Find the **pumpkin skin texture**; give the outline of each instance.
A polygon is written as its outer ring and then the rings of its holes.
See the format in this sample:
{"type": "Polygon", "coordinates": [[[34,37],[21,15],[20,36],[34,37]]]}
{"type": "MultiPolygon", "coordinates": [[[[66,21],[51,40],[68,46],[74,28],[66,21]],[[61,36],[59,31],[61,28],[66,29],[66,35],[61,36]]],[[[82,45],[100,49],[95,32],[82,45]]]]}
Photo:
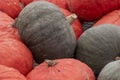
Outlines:
{"type": "MultiPolygon", "coordinates": [[[[82,26],[79,20],[77,19],[72,23],[72,27],[74,31],[76,38],[77,41],[78,39],[83,32],[82,26]]],[[[60,9],[64,14],[66,17],[72,14],[71,12],[70,12],[66,9],[60,8],[60,9]]]]}
{"type": "Polygon", "coordinates": [[[78,60],[67,58],[68,59],[63,59],[51,60],[47,60],[34,68],[27,76],[27,79],[30,80],[95,80],[95,78],[93,72],[87,65],[83,63],[78,60]]]}
{"type": "Polygon", "coordinates": [[[60,11],[58,7],[51,3],[46,1],[36,1],[38,2],[33,2],[26,6],[21,12],[16,21],[15,25],[17,28],[19,32],[21,37],[24,42],[32,52],[35,60],[36,60],[36,62],[40,63],[44,61],[44,59],[54,59],[58,58],[73,57],[76,45],[76,41],[74,32],[63,13],[60,11]],[[30,12],[29,13],[29,14],[26,13],[30,12]]]}
{"type": "Polygon", "coordinates": [[[20,0],[0,0],[0,11],[2,11],[6,13],[13,18],[16,18],[20,12],[22,8],[21,7],[19,1],[20,0]]]}
{"type": "MultiPolygon", "coordinates": [[[[70,10],[69,9],[68,5],[67,0],[43,0],[46,1],[51,2],[52,3],[64,9],[70,10]]],[[[32,0],[35,1],[44,1],[42,0],[32,0]]]]}
{"type": "Polygon", "coordinates": [[[82,61],[92,68],[93,72],[94,71],[96,75],[97,76],[102,68],[108,63],[114,60],[115,60],[116,57],[120,55],[119,52],[120,54],[120,40],[119,42],[120,36],[120,28],[117,26],[108,24],[104,24],[102,25],[98,25],[100,26],[90,28],[84,32],[78,40],[76,52],[76,59],[78,59],[82,61]]]}
{"type": "Polygon", "coordinates": [[[25,6],[33,1],[34,0],[18,0],[23,4],[21,5],[25,6]]]}
{"type": "Polygon", "coordinates": [[[105,66],[100,73],[97,80],[120,80],[120,66],[119,68],[120,64],[120,60],[115,61],[111,62],[106,65],[105,66]]]}
{"type": "Polygon", "coordinates": [[[32,70],[33,66],[33,59],[32,54],[28,48],[20,41],[14,39],[7,35],[3,33],[3,35],[1,32],[0,37],[0,64],[15,68],[15,69],[19,70],[22,74],[26,75],[28,72],[32,70]]]}
{"type": "MultiPolygon", "coordinates": [[[[17,29],[14,27],[13,26],[14,20],[9,16],[5,13],[0,11],[0,32],[4,32],[4,34],[11,36],[15,39],[22,41],[21,40],[21,39],[17,29]]],[[[5,35],[5,37],[6,37],[6,36],[5,35]]]]}
{"type": "Polygon", "coordinates": [[[90,21],[98,20],[99,19],[106,14],[114,10],[119,9],[119,4],[118,0],[68,0],[68,4],[70,8],[70,10],[78,15],[78,16],[81,20],[90,21]]]}
{"type": "Polygon", "coordinates": [[[111,12],[104,16],[93,25],[93,27],[98,25],[105,24],[113,24],[119,26],[120,26],[120,10],[115,10],[111,12]]]}
{"type": "Polygon", "coordinates": [[[2,26],[11,27],[13,22],[15,21],[9,16],[5,13],[1,11],[0,12],[0,26],[2,26]]]}
{"type": "Polygon", "coordinates": [[[0,80],[28,80],[24,77],[26,76],[24,76],[17,70],[13,68],[5,66],[6,65],[0,65],[0,80]]]}

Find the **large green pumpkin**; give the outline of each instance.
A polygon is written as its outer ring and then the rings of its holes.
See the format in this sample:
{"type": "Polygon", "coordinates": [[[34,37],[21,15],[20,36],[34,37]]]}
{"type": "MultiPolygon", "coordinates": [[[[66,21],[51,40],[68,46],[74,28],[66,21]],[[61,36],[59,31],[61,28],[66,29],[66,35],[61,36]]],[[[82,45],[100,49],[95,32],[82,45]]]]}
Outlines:
{"type": "Polygon", "coordinates": [[[31,50],[36,61],[39,63],[43,62],[44,59],[53,59],[69,57],[73,57],[75,48],[76,46],[76,42],[75,35],[72,28],[68,22],[66,18],[62,12],[61,12],[57,6],[49,2],[45,1],[39,1],[31,3],[24,8],[19,15],[17,21],[16,19],[15,25],[17,28],[19,32],[21,37],[25,43],[30,49],[31,50]]]}
{"type": "Polygon", "coordinates": [[[98,77],[98,80],[120,80],[120,60],[116,60],[118,61],[114,61],[109,63],[103,68],[98,77]]]}
{"type": "Polygon", "coordinates": [[[108,24],[104,24],[102,25],[98,25],[100,26],[93,27],[85,31],[78,40],[76,52],[76,58],[84,62],[90,66],[92,68],[96,75],[98,75],[101,69],[108,63],[114,60],[118,56],[120,56],[120,27],[113,25],[108,24]]]}

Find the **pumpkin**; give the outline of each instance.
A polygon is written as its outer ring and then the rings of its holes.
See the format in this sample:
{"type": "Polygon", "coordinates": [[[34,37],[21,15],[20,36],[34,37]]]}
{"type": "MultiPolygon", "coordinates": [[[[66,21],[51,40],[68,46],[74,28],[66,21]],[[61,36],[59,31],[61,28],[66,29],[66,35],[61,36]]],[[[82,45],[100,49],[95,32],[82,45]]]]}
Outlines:
{"type": "Polygon", "coordinates": [[[0,11],[0,32],[6,32],[3,34],[9,35],[10,37],[10,35],[14,37],[14,39],[20,40],[21,42],[21,39],[17,29],[14,27],[13,26],[14,20],[5,13],[0,11]]]}
{"type": "Polygon", "coordinates": [[[118,0],[68,0],[68,4],[70,8],[70,10],[78,15],[78,16],[81,20],[92,21],[100,19],[102,16],[114,10],[119,9],[119,4],[118,0]]]}
{"type": "Polygon", "coordinates": [[[97,76],[103,67],[108,63],[114,60],[118,56],[120,56],[120,40],[119,42],[120,36],[120,28],[117,26],[108,24],[104,24],[102,25],[98,25],[100,26],[90,28],[84,32],[78,40],[76,52],[76,54],[75,58],[82,61],[87,64],[87,65],[91,67],[95,74],[97,76]]]}
{"type": "Polygon", "coordinates": [[[24,42],[32,52],[35,60],[36,60],[36,62],[40,63],[44,61],[44,59],[53,59],[69,57],[73,57],[74,55],[75,48],[76,46],[76,42],[75,35],[72,28],[68,22],[66,18],[63,13],[62,13],[58,7],[51,3],[46,1],[36,1],[38,2],[33,2],[31,3],[23,9],[19,15],[17,21],[16,19],[15,25],[19,32],[21,37],[24,42]],[[28,13],[29,11],[29,15],[28,13]]]}
{"type": "Polygon", "coordinates": [[[15,68],[15,69],[19,70],[22,74],[26,75],[33,67],[33,60],[32,53],[30,51],[21,41],[11,38],[11,37],[12,36],[7,34],[7,36],[4,32],[0,32],[0,64],[15,68]]]}
{"type": "Polygon", "coordinates": [[[33,1],[34,0],[19,0],[23,6],[25,6],[33,1]]]}
{"type": "Polygon", "coordinates": [[[113,61],[105,65],[105,66],[101,71],[98,77],[98,80],[120,80],[120,66],[119,68],[120,64],[120,60],[116,60],[118,61],[113,61]]]}
{"type": "Polygon", "coordinates": [[[26,76],[24,76],[17,70],[13,68],[5,66],[6,65],[0,65],[0,80],[28,80],[24,77],[26,76]]]}
{"type": "Polygon", "coordinates": [[[22,8],[21,7],[19,3],[19,0],[0,0],[0,11],[2,11],[6,13],[13,18],[16,18],[20,12],[22,8]]]}
{"type": "MultiPolygon", "coordinates": [[[[79,20],[77,19],[72,23],[72,27],[74,31],[76,38],[77,41],[78,39],[82,33],[83,31],[82,26],[79,20]]],[[[60,8],[60,10],[65,14],[63,15],[68,16],[72,14],[71,12],[66,9],[60,8]]]]}
{"type": "MultiPolygon", "coordinates": [[[[50,2],[64,9],[70,10],[69,9],[68,5],[67,0],[44,0],[50,2]]],[[[42,0],[32,0],[35,1],[44,1],[42,0]]]]}
{"type": "Polygon", "coordinates": [[[95,78],[92,70],[85,64],[77,60],[68,58],[64,58],[66,59],[49,60],[46,60],[42,63],[34,68],[27,76],[27,79],[30,80],[95,80],[95,78]]]}
{"type": "Polygon", "coordinates": [[[4,32],[0,31],[0,36],[1,40],[3,37],[3,39],[6,38],[11,38],[19,41],[23,41],[21,39],[17,37],[14,33],[4,32]]]}
{"type": "Polygon", "coordinates": [[[100,25],[103,24],[113,24],[119,26],[120,26],[120,10],[115,10],[111,12],[104,16],[93,25],[94,26],[100,25]]]}

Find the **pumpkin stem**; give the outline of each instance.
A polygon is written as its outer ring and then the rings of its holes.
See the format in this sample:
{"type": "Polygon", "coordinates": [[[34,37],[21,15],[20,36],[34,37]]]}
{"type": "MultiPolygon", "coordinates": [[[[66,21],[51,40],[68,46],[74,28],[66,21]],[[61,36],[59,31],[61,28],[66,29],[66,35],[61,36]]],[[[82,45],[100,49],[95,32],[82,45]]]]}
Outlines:
{"type": "Polygon", "coordinates": [[[45,62],[47,63],[49,67],[55,66],[57,63],[56,64],[55,60],[50,60],[46,59],[45,62]]]}
{"type": "Polygon", "coordinates": [[[66,17],[66,18],[68,22],[72,25],[75,20],[77,19],[77,15],[76,14],[72,14],[66,17]]]}
{"type": "Polygon", "coordinates": [[[120,60],[120,57],[118,56],[114,59],[116,60],[120,60]]]}

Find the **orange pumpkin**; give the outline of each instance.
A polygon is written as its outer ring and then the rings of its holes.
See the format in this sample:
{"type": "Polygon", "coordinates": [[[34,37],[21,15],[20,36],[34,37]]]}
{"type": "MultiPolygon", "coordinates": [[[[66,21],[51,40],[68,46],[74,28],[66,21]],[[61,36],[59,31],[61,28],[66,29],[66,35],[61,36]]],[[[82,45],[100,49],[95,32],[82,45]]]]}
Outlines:
{"type": "Polygon", "coordinates": [[[19,0],[23,6],[23,7],[32,2],[34,0],[19,0]]]}
{"type": "Polygon", "coordinates": [[[80,19],[83,20],[92,21],[100,19],[101,17],[110,12],[114,10],[119,9],[120,5],[119,0],[68,0],[68,4],[70,8],[71,11],[77,14],[80,19]]]}
{"type": "Polygon", "coordinates": [[[22,8],[21,7],[19,1],[20,0],[0,0],[0,11],[2,11],[6,13],[13,18],[16,18],[20,12],[22,8]]]}
{"type": "Polygon", "coordinates": [[[24,76],[17,70],[13,68],[5,66],[6,65],[0,65],[0,80],[28,80],[24,77],[26,76],[24,76]]]}
{"type": "Polygon", "coordinates": [[[33,60],[32,53],[30,51],[22,42],[12,38],[10,38],[14,36],[10,35],[9,35],[3,32],[0,32],[0,64],[15,68],[15,69],[19,70],[22,74],[26,75],[33,67],[33,60]]]}
{"type": "Polygon", "coordinates": [[[72,59],[60,59],[56,60],[44,60],[46,61],[41,64],[37,66],[27,75],[27,79],[30,80],[95,80],[95,78],[93,72],[87,65],[83,63],[78,60],[72,59]]]}
{"type": "MultiPolygon", "coordinates": [[[[9,16],[5,13],[0,11],[0,32],[6,32],[4,34],[11,36],[15,39],[20,40],[21,40],[20,36],[17,29],[14,27],[13,26],[14,20],[9,16]]],[[[5,37],[6,37],[6,36],[5,35],[5,37]]]]}
{"type": "Polygon", "coordinates": [[[120,10],[115,10],[109,13],[103,17],[92,26],[97,26],[101,24],[113,24],[119,26],[120,26],[120,10]]]}
{"type": "MultiPolygon", "coordinates": [[[[50,2],[62,8],[69,10],[69,9],[68,5],[67,0],[44,0],[50,2]]],[[[32,0],[35,1],[44,1],[42,0],[32,0]]]]}

